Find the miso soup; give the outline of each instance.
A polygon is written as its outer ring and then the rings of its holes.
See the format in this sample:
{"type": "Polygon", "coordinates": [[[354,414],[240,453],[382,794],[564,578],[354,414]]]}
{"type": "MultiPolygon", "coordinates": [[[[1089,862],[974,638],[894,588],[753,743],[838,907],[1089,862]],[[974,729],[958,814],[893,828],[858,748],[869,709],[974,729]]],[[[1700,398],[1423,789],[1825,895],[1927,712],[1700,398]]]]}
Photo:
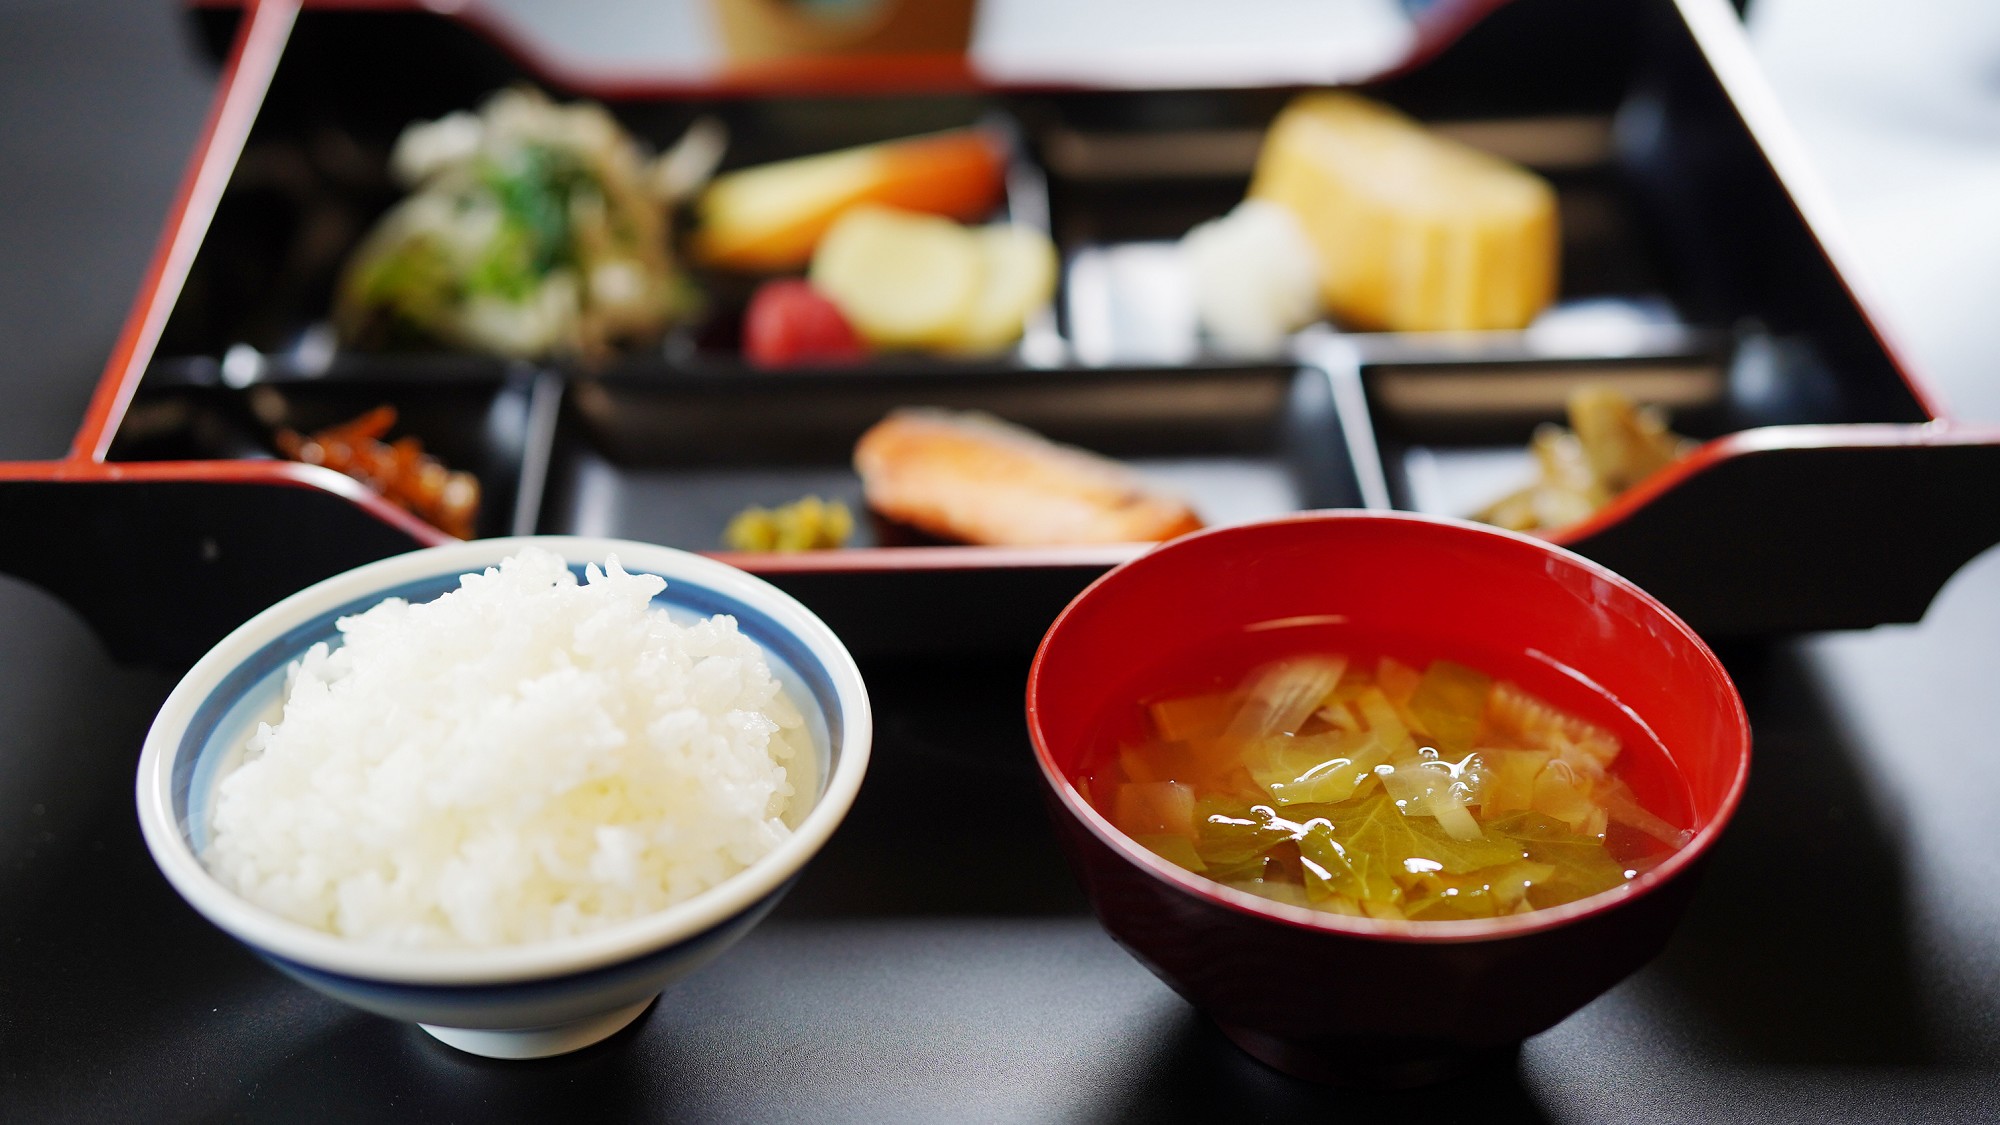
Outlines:
{"type": "Polygon", "coordinates": [[[1291,905],[1370,918],[1446,921],[1514,915],[1574,901],[1624,885],[1689,840],[1689,793],[1666,753],[1640,721],[1579,676],[1538,655],[1440,654],[1329,624],[1277,622],[1167,665],[1135,684],[1135,704],[1105,717],[1094,751],[1075,783],[1087,801],[1122,831],[1161,857],[1219,883],[1291,905]]]}

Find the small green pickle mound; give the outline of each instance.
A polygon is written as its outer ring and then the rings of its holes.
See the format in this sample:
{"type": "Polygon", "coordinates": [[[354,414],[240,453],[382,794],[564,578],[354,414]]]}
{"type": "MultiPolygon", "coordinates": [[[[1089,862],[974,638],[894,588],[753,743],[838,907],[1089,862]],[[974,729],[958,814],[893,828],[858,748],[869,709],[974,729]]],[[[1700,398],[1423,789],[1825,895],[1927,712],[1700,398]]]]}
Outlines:
{"type": "Polygon", "coordinates": [[[1371,918],[1440,921],[1499,917],[1560,905],[1617,887],[1685,843],[1689,834],[1639,806],[1627,783],[1610,771],[1621,749],[1615,735],[1466,665],[1437,660],[1421,673],[1386,656],[1369,669],[1347,657],[1310,656],[1259,669],[1235,692],[1159,700],[1149,705],[1150,735],[1141,745],[1121,747],[1099,771],[1078,779],[1079,788],[1115,825],[1163,859],[1222,884],[1290,905],[1371,918]],[[1621,855],[1606,846],[1612,825],[1623,825],[1621,855]]]}
{"type": "Polygon", "coordinates": [[[844,545],[853,532],[853,516],[845,504],[837,500],[827,501],[812,494],[798,500],[772,508],[750,507],[731,518],[723,533],[723,544],[734,551],[791,552],[837,548],[844,545]]]}

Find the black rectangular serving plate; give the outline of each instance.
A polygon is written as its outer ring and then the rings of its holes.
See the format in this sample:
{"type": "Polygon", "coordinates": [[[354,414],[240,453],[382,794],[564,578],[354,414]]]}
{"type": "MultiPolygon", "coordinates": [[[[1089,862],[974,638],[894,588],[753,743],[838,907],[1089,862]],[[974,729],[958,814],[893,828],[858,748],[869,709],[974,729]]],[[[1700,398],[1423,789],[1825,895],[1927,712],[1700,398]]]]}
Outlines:
{"type": "MultiPolygon", "coordinates": [[[[1392,508],[1464,516],[1525,480],[1525,442],[1579,384],[1608,382],[1670,409],[1675,427],[1707,444],[1558,541],[1627,574],[1709,634],[1759,634],[1915,620],[1958,566],[2000,539],[2000,510],[1975,500],[2000,488],[2000,434],[1948,423],[1876,332],[1773,119],[1733,15],[1712,0],[1514,0],[1422,60],[1365,90],[1443,131],[1536,168],[1556,186],[1565,232],[1559,304],[1527,331],[1437,335],[1306,330],[1287,355],[1246,362],[1215,355],[1161,263],[1170,240],[1241,199],[1264,126],[1295,91],[1016,90],[752,92],[657,88],[629,80],[553,82],[471,25],[412,7],[308,5],[283,29],[267,90],[252,84],[240,155],[212,136],[197,159],[233,161],[212,213],[186,209],[168,235],[200,234],[183,285],[169,272],[142,293],[131,350],[115,357],[71,461],[0,468],[0,517],[47,532],[0,544],[0,565],[69,596],[124,657],[183,663],[276,594],[435,536],[313,474],[255,474],[240,467],[274,455],[271,428],[323,426],[387,401],[428,448],[485,483],[480,533],[568,532],[630,537],[712,552],[731,513],[813,494],[859,503],[848,455],[863,429],[899,405],[980,409],[1126,461],[1191,497],[1212,524],[1313,507],[1392,508]],[[703,115],[729,124],[732,166],[977,122],[999,122],[1018,139],[1007,210],[1052,232],[1065,265],[1054,307],[1016,352],[984,362],[897,355],[838,370],[756,371],[736,356],[736,315],[750,282],[709,274],[710,314],[606,366],[340,350],[325,322],[339,268],[368,225],[399,196],[384,169],[397,132],[521,81],[604,102],[640,138],[659,148],[703,115]],[[130,549],[137,507],[175,565],[109,604],[104,584],[48,563],[48,542],[111,561],[130,549]]],[[[1141,549],[1007,549],[905,544],[905,531],[865,517],[853,550],[725,557],[794,591],[864,653],[994,649],[1030,642],[1088,579],[1141,549]]],[[[226,42],[233,15],[210,8],[202,24],[226,42]]]]}
{"type": "MultiPolygon", "coordinates": [[[[631,375],[573,382],[553,448],[539,531],[632,538],[695,550],[717,549],[726,523],[735,512],[815,494],[867,512],[850,459],[857,438],[890,411],[907,406],[979,411],[1118,458],[1158,485],[1186,497],[1209,523],[1241,522],[1309,508],[1361,506],[1361,490],[1325,371],[1285,365],[1214,368],[766,373],[654,379],[631,375]]],[[[813,607],[853,648],[872,653],[1008,648],[1032,644],[1070,596],[1129,549],[1065,551],[979,549],[931,544],[915,530],[863,514],[851,549],[761,570],[813,607]]],[[[731,558],[758,569],[757,555],[731,558]]]]}
{"type": "Polygon", "coordinates": [[[113,461],[185,461],[279,458],[274,436],[282,429],[305,434],[346,422],[386,402],[398,412],[394,433],[418,435],[428,453],[479,478],[482,495],[474,532],[482,537],[530,532],[540,496],[539,465],[546,462],[547,427],[561,391],[552,378],[528,366],[457,362],[456,356],[391,364],[345,362],[309,379],[269,373],[238,387],[194,365],[173,373],[154,372],[129,410],[109,454],[113,461]]]}
{"type": "MultiPolygon", "coordinates": [[[[216,362],[232,348],[251,348],[273,366],[312,372],[334,353],[328,320],[342,268],[369,228],[405,194],[389,172],[389,154],[405,126],[478,106],[496,91],[520,84],[542,88],[561,101],[587,96],[543,77],[466,27],[422,10],[332,8],[302,11],[156,351],[155,367],[216,362]]],[[[752,97],[620,93],[597,98],[632,136],[654,153],[665,150],[699,120],[720,121],[729,138],[721,170],[972,125],[1018,141],[1005,99],[974,92],[895,96],[836,95],[752,97]]],[[[700,308],[658,345],[621,357],[620,363],[662,367],[738,366],[742,310],[760,277],[702,268],[683,257],[677,260],[703,291],[700,308]]],[[[1046,228],[1048,203],[1039,174],[1023,154],[1008,174],[1001,216],[1046,228]]],[[[550,366],[574,374],[596,369],[558,361],[550,366]]],[[[227,24],[229,12],[202,11],[209,22],[227,24]]],[[[362,355],[394,366],[410,357],[362,355]]]]}
{"type": "MultiPolygon", "coordinates": [[[[1328,378],[1315,368],[1269,367],[1035,371],[761,374],[661,380],[607,378],[573,383],[555,445],[540,530],[557,533],[624,536],[691,550],[716,550],[729,517],[751,505],[773,506],[812,492],[863,510],[860,482],[850,466],[851,450],[864,431],[900,406],[979,411],[1118,458],[1157,484],[1188,499],[1209,523],[1243,522],[1310,508],[1359,506],[1362,498],[1341,432],[1328,378]]],[[[863,520],[854,547],[910,544],[913,536],[863,520]]]]}

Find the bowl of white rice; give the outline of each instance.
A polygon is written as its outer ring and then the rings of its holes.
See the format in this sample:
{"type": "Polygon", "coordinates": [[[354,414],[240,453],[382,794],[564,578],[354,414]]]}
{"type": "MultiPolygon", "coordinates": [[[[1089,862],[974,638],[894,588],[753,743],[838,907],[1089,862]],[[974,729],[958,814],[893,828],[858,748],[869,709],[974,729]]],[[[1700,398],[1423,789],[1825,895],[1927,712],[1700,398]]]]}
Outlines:
{"type": "Polygon", "coordinates": [[[667,986],[722,952],[771,909],[850,808],[865,770],[873,730],[865,687],[850,654],[821,620],[776,587],[717,561],[654,545],[584,538],[527,537],[466,542],[399,555],[331,578],[287,598],[233,631],[192,668],[163,705],[141,753],[136,796],[143,835],[163,874],[198,911],[293,978],[373,1013],[419,1024],[444,1043],[490,1057],[525,1058],[564,1053],[606,1038],[639,1017],[667,986]]]}

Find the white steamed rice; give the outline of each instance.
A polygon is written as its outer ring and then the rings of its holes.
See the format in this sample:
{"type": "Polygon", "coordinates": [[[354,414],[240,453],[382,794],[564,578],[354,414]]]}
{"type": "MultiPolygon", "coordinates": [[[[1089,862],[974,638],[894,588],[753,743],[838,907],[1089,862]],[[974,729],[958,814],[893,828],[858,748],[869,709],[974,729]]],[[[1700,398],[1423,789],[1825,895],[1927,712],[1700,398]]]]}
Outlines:
{"type": "Polygon", "coordinates": [[[270,912],[362,942],[397,947],[466,948],[531,942],[589,932],[679,903],[743,869],[785,839],[793,781],[810,777],[810,737],[756,645],[724,614],[683,627],[649,603],[665,582],[656,576],[626,574],[613,558],[580,584],[558,555],[531,547],[424,605],[391,599],[339,623],[344,645],[316,645],[291,670],[282,721],[258,726],[239,765],[217,785],[207,865],[225,884],[270,912]]]}

